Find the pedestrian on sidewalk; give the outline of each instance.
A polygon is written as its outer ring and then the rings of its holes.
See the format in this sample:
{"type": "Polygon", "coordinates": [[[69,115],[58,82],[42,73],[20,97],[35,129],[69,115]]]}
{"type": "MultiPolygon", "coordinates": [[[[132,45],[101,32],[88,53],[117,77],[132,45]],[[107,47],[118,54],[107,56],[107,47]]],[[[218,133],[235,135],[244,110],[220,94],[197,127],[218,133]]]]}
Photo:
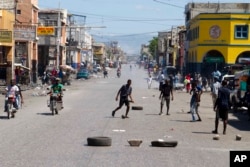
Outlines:
{"type": "Polygon", "coordinates": [[[191,91],[190,89],[190,94],[192,94],[190,105],[191,105],[191,110],[192,118],[191,122],[200,121],[201,121],[201,120],[200,116],[198,112],[198,108],[200,104],[200,99],[202,92],[202,91],[201,87],[197,86],[197,82],[196,84],[195,80],[192,84],[191,91]],[[198,118],[196,121],[195,117],[195,113],[196,114],[198,118]]]}
{"type": "Polygon", "coordinates": [[[166,78],[165,82],[166,83],[162,85],[161,92],[159,98],[161,100],[160,107],[160,111],[159,115],[163,115],[163,112],[162,111],[164,103],[166,102],[166,104],[167,110],[166,115],[171,115],[169,114],[170,104],[170,94],[172,98],[171,99],[173,102],[173,93],[172,89],[173,89],[171,85],[170,85],[168,80],[166,78]]]}
{"type": "Polygon", "coordinates": [[[132,103],[134,102],[132,96],[132,90],[131,83],[132,83],[131,79],[128,79],[127,84],[123,85],[122,86],[119,90],[116,97],[116,101],[118,100],[119,94],[120,96],[120,100],[119,105],[116,109],[112,111],[112,115],[113,117],[115,116],[115,112],[120,109],[121,109],[124,104],[125,104],[127,108],[126,109],[126,113],[124,117],[125,118],[129,118],[128,115],[130,107],[130,102],[128,98],[129,97],[132,103]]]}
{"type": "Polygon", "coordinates": [[[218,134],[218,131],[219,119],[220,117],[223,121],[223,133],[225,136],[226,132],[227,125],[228,119],[228,113],[230,101],[230,91],[227,87],[227,81],[225,80],[222,81],[222,86],[218,91],[218,97],[215,104],[214,109],[215,113],[216,111],[215,126],[215,130],[211,131],[213,132],[211,133],[218,134]]]}
{"type": "Polygon", "coordinates": [[[151,87],[152,81],[153,79],[151,75],[149,75],[149,77],[147,79],[148,89],[152,88],[151,87]]]}

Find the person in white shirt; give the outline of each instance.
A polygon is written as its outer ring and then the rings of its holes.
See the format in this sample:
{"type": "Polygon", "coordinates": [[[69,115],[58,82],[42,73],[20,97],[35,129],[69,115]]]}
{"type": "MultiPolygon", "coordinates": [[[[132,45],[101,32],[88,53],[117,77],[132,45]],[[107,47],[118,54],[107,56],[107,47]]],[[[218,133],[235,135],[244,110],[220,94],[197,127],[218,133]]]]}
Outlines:
{"type": "Polygon", "coordinates": [[[219,79],[220,78],[214,77],[214,82],[212,86],[212,90],[211,88],[212,94],[211,92],[212,98],[213,106],[215,106],[216,99],[218,98],[218,91],[221,86],[221,82],[220,84],[219,79]]]}
{"type": "MultiPolygon", "coordinates": [[[[15,81],[13,78],[10,82],[10,85],[5,88],[6,90],[6,97],[9,97],[10,95],[14,97],[15,101],[13,104],[13,105],[16,109],[17,111],[18,109],[18,107],[16,99],[17,99],[16,97],[19,93],[19,89],[17,85],[16,86],[15,81]]],[[[7,112],[7,102],[9,101],[5,100],[5,102],[4,111],[7,112]]],[[[13,118],[15,116],[13,112],[12,115],[13,118]]]]}
{"type": "Polygon", "coordinates": [[[160,72],[162,73],[158,76],[159,86],[159,91],[161,91],[162,86],[164,83],[165,78],[163,72],[160,72]]]}
{"type": "Polygon", "coordinates": [[[153,79],[151,75],[150,74],[148,79],[147,77],[148,90],[149,89],[151,88],[152,80],[153,79]]]}

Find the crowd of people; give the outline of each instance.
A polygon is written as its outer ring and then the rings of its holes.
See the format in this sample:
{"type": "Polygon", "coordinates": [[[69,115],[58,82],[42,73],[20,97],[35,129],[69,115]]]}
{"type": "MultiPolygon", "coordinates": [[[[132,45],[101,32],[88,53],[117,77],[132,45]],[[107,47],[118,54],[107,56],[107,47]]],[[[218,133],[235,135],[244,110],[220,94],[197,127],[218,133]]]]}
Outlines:
{"type": "MultiPolygon", "coordinates": [[[[228,119],[228,114],[230,107],[230,91],[228,87],[228,81],[224,80],[220,81],[219,77],[215,76],[213,78],[213,83],[210,84],[206,78],[195,72],[194,75],[187,74],[183,79],[183,83],[185,91],[191,95],[190,102],[190,109],[189,113],[191,114],[191,122],[202,121],[198,110],[200,105],[201,97],[204,91],[211,91],[212,100],[213,106],[215,113],[215,127],[212,133],[218,134],[219,119],[223,119],[223,134],[226,134],[226,131],[228,119]]],[[[171,75],[166,78],[162,70],[156,78],[159,83],[159,87],[160,95],[159,97],[160,101],[160,110],[159,115],[163,115],[163,108],[166,103],[166,115],[170,115],[170,101],[174,99],[174,95],[173,91],[176,85],[176,83],[181,82],[181,77],[177,75],[171,75]]],[[[250,85],[244,97],[247,102],[249,111],[249,119],[250,117],[250,85]]],[[[153,78],[149,72],[149,76],[147,79],[148,88],[150,90],[153,78]]],[[[115,111],[113,111],[112,114],[114,116],[115,111]]]]}

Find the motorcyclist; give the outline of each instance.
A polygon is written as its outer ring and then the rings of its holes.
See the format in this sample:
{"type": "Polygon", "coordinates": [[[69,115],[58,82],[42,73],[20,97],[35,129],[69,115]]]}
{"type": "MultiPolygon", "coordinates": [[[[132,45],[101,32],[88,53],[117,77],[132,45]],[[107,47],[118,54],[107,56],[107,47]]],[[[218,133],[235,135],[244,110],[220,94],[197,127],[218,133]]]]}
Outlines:
{"type": "MultiPolygon", "coordinates": [[[[10,95],[14,97],[15,101],[13,103],[14,108],[17,110],[18,110],[17,100],[16,95],[18,95],[20,91],[19,90],[18,86],[15,84],[15,80],[13,79],[10,80],[10,85],[6,87],[6,98],[5,102],[4,111],[7,112],[8,108],[7,106],[8,102],[8,98],[10,95]]],[[[13,113],[11,113],[13,118],[14,116],[15,118],[15,114],[13,113]]]]}
{"type": "MultiPolygon", "coordinates": [[[[63,102],[62,95],[63,89],[63,85],[58,82],[60,82],[60,78],[56,78],[55,81],[55,83],[51,86],[50,90],[52,90],[46,94],[57,93],[58,95],[58,101],[59,99],[62,103],[62,109],[63,107],[63,102]]],[[[52,100],[52,96],[50,96],[50,102],[52,100]]]]}

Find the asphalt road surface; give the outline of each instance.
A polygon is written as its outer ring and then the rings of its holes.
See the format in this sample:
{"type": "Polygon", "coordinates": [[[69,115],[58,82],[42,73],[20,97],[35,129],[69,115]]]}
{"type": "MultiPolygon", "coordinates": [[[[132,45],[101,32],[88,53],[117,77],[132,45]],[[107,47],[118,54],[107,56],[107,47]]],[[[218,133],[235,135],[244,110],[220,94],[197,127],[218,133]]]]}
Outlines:
{"type": "MultiPolygon", "coordinates": [[[[64,109],[57,115],[52,116],[47,105],[48,96],[34,96],[37,92],[42,93],[46,90],[36,89],[23,92],[25,98],[25,102],[22,109],[16,114],[16,118],[10,120],[6,119],[6,113],[1,112],[0,117],[0,167],[7,167],[120,167],[175,167],[179,166],[192,167],[228,167],[230,150],[250,150],[250,123],[247,119],[247,115],[243,112],[229,114],[229,123],[226,136],[222,134],[223,125],[221,121],[219,125],[219,130],[220,140],[213,140],[214,134],[210,134],[214,127],[214,120],[215,114],[212,109],[212,100],[209,92],[205,92],[201,98],[200,114],[202,119],[202,122],[190,122],[192,116],[187,113],[191,96],[183,91],[174,91],[174,101],[171,101],[170,115],[158,116],[160,105],[158,86],[158,82],[154,81],[151,89],[148,89],[146,80],[147,76],[147,70],[133,65],[131,71],[128,65],[123,65],[120,78],[116,77],[115,69],[109,70],[109,78],[105,78],[100,74],[88,80],[76,80],[69,86],[65,86],[66,90],[64,97],[64,109]],[[115,101],[116,94],[121,85],[126,83],[128,79],[132,79],[132,85],[133,91],[132,95],[135,103],[130,106],[142,106],[144,110],[130,110],[129,119],[121,119],[121,115],[125,113],[125,105],[121,110],[117,111],[114,119],[111,115],[112,110],[118,106],[118,101],[115,101]],[[95,147],[87,145],[87,137],[104,136],[111,137],[112,141],[112,146],[108,147],[95,147]],[[168,141],[175,140],[179,141],[177,147],[151,147],[151,141],[161,139],[168,141]],[[140,147],[131,147],[126,140],[130,139],[140,139],[143,141],[140,147]],[[242,137],[242,141],[236,141],[235,137],[239,133],[242,137]]],[[[4,97],[1,95],[0,99],[3,103],[4,97]]],[[[166,113],[166,109],[164,105],[164,113],[166,113]]],[[[1,103],[0,107],[3,108],[1,103]]]]}

